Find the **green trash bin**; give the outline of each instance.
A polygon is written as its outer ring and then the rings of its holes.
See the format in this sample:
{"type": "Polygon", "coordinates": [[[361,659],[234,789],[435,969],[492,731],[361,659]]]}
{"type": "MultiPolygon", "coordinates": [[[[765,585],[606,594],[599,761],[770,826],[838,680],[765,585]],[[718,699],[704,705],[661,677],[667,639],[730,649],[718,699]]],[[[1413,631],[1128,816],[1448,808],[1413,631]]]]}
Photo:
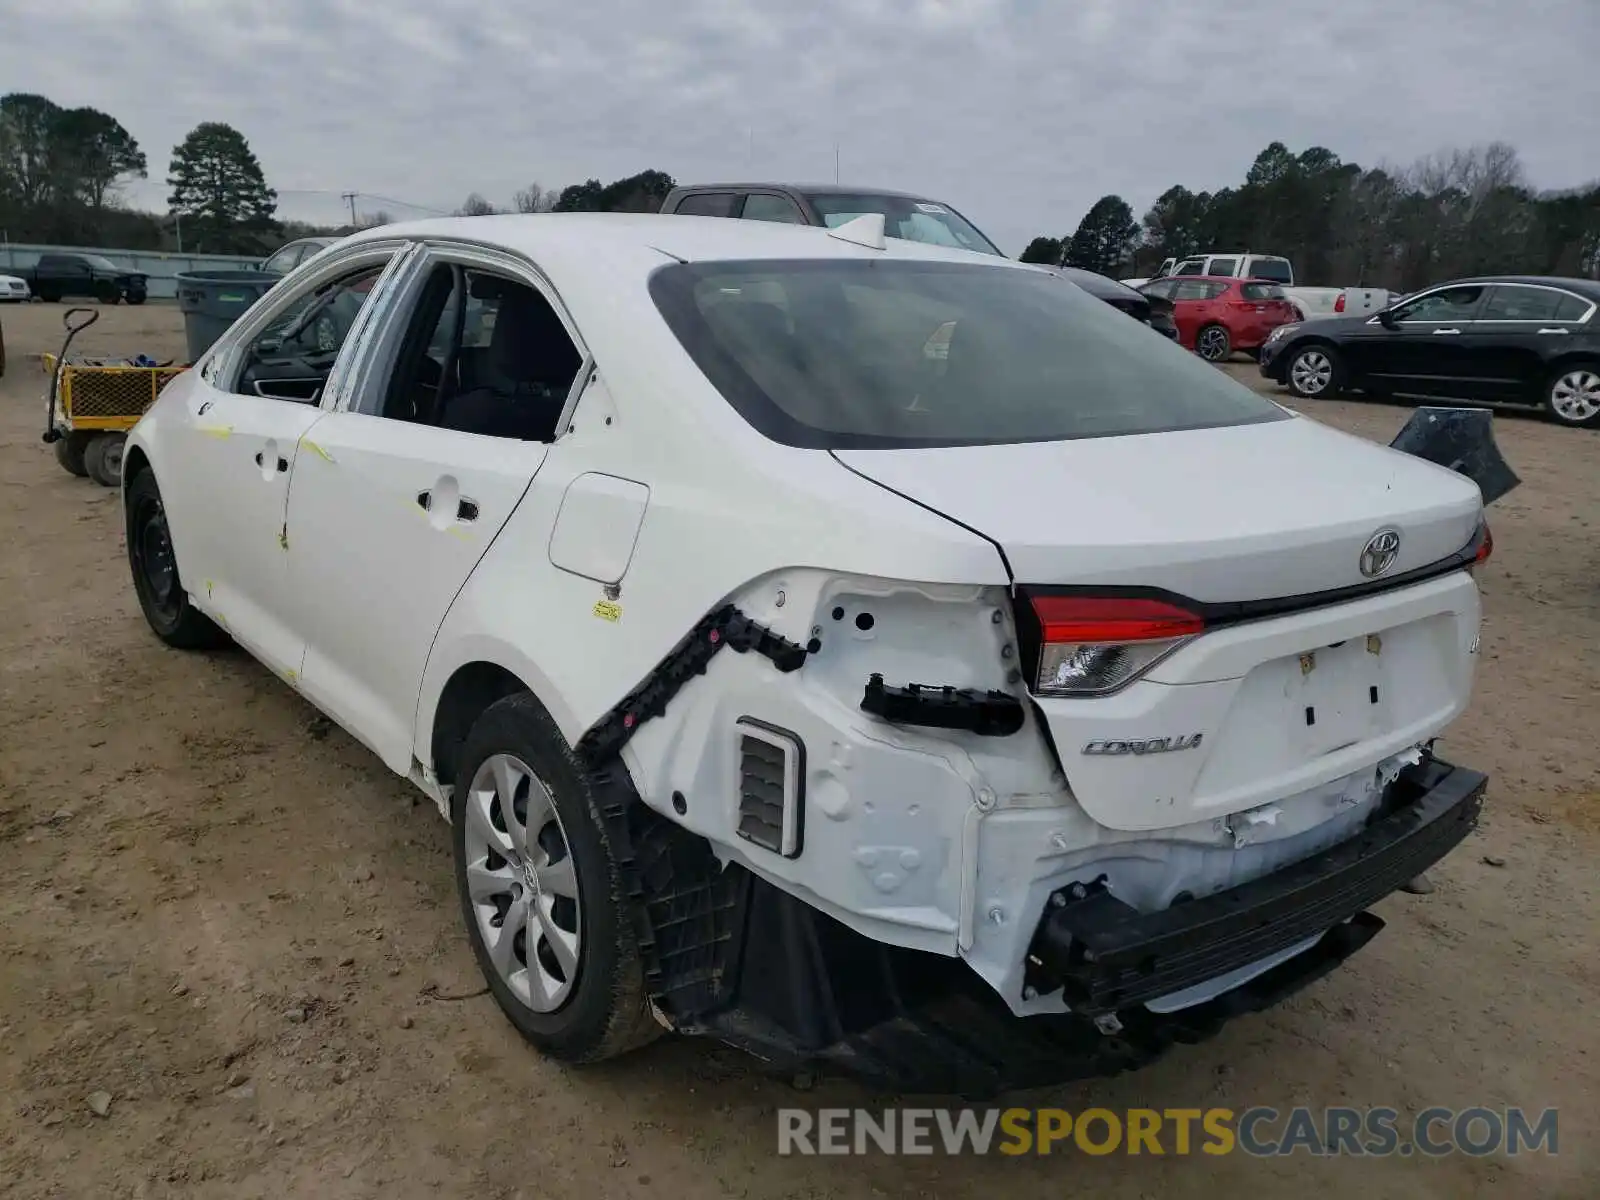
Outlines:
{"type": "Polygon", "coordinates": [[[185,320],[188,360],[192,364],[241,316],[280,279],[279,275],[256,271],[234,270],[208,270],[176,274],[175,279],[179,304],[185,320]]]}

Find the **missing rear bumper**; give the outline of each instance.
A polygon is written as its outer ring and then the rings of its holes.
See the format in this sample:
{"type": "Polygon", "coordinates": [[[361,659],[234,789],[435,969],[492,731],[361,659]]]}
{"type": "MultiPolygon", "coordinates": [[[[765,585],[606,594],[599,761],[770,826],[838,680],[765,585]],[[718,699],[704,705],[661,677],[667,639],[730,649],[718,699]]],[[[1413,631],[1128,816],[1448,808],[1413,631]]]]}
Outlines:
{"type": "Polygon", "coordinates": [[[1364,910],[1432,866],[1463,840],[1476,824],[1487,782],[1486,776],[1432,758],[1404,770],[1391,786],[1383,806],[1360,835],[1250,883],[1153,913],[1142,914],[1097,884],[1054,893],[1030,947],[1027,984],[1043,995],[1059,990],[1073,1012],[1090,1017],[1119,1012],[1204,983],[1259,962],[1311,938],[1337,939],[1348,954],[1375,934],[1382,924],[1364,910]]]}

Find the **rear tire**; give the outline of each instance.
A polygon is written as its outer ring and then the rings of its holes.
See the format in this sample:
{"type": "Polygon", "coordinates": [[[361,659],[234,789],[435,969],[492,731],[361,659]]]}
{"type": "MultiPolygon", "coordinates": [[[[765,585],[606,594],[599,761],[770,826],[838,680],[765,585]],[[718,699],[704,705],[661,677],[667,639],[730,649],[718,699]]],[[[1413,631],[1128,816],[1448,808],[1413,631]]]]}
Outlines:
{"type": "Polygon", "coordinates": [[[144,304],[147,298],[145,295],[129,295],[126,299],[129,306],[136,306],[144,304]]]}
{"type": "Polygon", "coordinates": [[[1564,365],[1555,372],[1546,383],[1543,404],[1547,416],[1556,423],[1572,427],[1585,428],[1600,426],[1600,362],[1583,362],[1564,365]]]}
{"type": "Polygon", "coordinates": [[[1227,329],[1219,324],[1211,324],[1201,328],[1196,335],[1196,353],[1208,362],[1221,363],[1231,355],[1233,349],[1230,335],[1227,329]]]}
{"type": "Polygon", "coordinates": [[[1343,385],[1343,368],[1337,352],[1330,346],[1318,343],[1296,349],[1291,355],[1285,375],[1289,389],[1295,396],[1306,399],[1329,399],[1337,396],[1343,385]]]}
{"type": "Polygon", "coordinates": [[[54,443],[54,453],[59,465],[70,474],[79,477],[88,477],[89,473],[85,463],[85,455],[89,440],[80,435],[76,434],[67,434],[54,443]]]}
{"type": "Polygon", "coordinates": [[[102,486],[113,488],[120,487],[125,435],[117,433],[101,433],[92,438],[83,452],[82,459],[87,475],[102,486]]]}
{"type": "Polygon", "coordinates": [[[452,836],[459,901],[475,959],[501,1011],[524,1038],[550,1057],[572,1064],[591,1063],[616,1056],[653,1040],[661,1031],[648,1006],[643,970],[621,872],[587,772],[545,710],[533,696],[523,691],[495,702],[476,720],[462,748],[452,801],[452,836]]]}
{"type": "Polygon", "coordinates": [[[212,649],[226,646],[231,640],[221,628],[192,605],[180,577],[172,547],[160,492],[153,472],[146,469],[132,479],[125,490],[125,528],[130,567],[141,608],[153,632],[166,644],[180,649],[212,649]]]}

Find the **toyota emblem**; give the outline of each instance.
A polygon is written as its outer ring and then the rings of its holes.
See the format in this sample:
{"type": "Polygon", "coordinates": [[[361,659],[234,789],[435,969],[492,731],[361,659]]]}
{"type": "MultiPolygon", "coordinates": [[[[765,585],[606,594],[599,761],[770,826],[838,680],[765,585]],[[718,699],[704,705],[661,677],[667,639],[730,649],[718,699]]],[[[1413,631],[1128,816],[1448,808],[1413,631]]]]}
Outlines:
{"type": "Polygon", "coordinates": [[[1397,559],[1401,540],[1400,530],[1391,527],[1378,530],[1367,540],[1360,557],[1359,567],[1362,574],[1370,579],[1381,576],[1391,569],[1397,559]]]}

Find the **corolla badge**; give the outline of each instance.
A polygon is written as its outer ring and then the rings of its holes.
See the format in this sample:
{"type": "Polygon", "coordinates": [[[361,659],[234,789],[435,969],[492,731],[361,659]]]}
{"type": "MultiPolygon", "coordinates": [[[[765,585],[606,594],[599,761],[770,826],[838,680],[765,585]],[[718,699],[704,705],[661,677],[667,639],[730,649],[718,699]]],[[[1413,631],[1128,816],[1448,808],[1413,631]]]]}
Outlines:
{"type": "Polygon", "coordinates": [[[1193,749],[1201,745],[1203,736],[1200,732],[1172,737],[1146,738],[1122,740],[1108,740],[1102,739],[1089,742],[1084,747],[1082,753],[1086,755],[1101,756],[1146,755],[1193,749]]]}
{"type": "Polygon", "coordinates": [[[1389,571],[1397,559],[1401,541],[1400,530],[1387,526],[1373,534],[1365,544],[1359,559],[1359,569],[1365,577],[1376,578],[1389,571]]]}

